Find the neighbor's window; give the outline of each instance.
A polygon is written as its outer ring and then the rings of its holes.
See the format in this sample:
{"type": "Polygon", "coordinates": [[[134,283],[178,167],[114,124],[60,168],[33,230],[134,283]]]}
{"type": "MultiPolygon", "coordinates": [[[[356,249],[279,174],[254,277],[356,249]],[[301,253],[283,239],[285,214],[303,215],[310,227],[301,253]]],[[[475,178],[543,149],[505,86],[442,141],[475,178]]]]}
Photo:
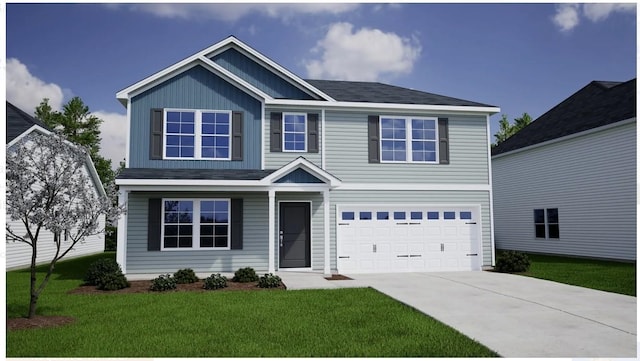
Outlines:
{"type": "Polygon", "coordinates": [[[386,162],[422,162],[437,163],[437,118],[391,117],[382,116],[380,119],[380,135],[381,161],[386,162]]]}
{"type": "Polygon", "coordinates": [[[230,249],[230,199],[203,199],[199,200],[165,199],[163,203],[163,223],[162,228],[163,250],[178,249],[230,249]]]}
{"type": "Polygon", "coordinates": [[[559,238],[559,225],[558,208],[549,208],[547,209],[534,209],[534,216],[535,234],[536,238],[559,238]]]}
{"type": "Polygon", "coordinates": [[[283,116],[283,151],[300,152],[306,152],[307,149],[306,144],[306,137],[307,131],[306,126],[306,114],[301,114],[285,113],[283,116]]]}
{"type": "Polygon", "coordinates": [[[165,110],[165,149],[164,154],[166,159],[199,159],[230,160],[230,155],[231,111],[178,110],[165,110]]]}

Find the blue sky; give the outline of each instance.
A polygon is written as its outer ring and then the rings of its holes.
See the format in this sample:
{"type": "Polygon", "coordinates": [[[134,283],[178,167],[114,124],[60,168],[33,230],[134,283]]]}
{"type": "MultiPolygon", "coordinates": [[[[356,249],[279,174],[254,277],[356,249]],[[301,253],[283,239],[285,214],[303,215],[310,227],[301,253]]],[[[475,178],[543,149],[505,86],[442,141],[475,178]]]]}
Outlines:
{"type": "MultiPolygon", "coordinates": [[[[511,119],[527,112],[535,119],[593,80],[626,81],[637,76],[636,4],[592,4],[321,4],[148,4],[6,4],[6,99],[30,113],[43,97],[49,97],[54,108],[59,108],[73,96],[80,96],[95,114],[104,120],[102,153],[117,163],[124,155],[125,108],[114,98],[116,92],[227,37],[233,35],[302,78],[316,78],[378,81],[498,106],[511,119]]],[[[492,134],[496,132],[500,113],[492,117],[492,134]]]]}

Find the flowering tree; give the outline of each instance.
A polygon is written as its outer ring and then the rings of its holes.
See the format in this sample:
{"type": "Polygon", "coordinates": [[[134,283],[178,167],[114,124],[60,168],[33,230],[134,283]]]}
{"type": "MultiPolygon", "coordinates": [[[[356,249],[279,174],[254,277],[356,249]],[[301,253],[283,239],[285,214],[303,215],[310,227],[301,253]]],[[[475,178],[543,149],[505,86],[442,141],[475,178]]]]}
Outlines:
{"type": "Polygon", "coordinates": [[[20,221],[26,230],[13,230],[7,221],[7,242],[24,242],[32,248],[31,260],[30,299],[28,318],[34,317],[39,296],[46,286],[55,267],[56,263],[87,237],[104,232],[104,225],[115,222],[124,209],[116,205],[115,201],[117,193],[114,184],[106,185],[104,191],[96,191],[96,186],[100,189],[100,182],[95,183],[86,168],[88,153],[85,148],[72,144],[57,134],[44,135],[33,133],[8,149],[6,154],[7,190],[6,194],[7,216],[14,221],[20,221]],[[42,231],[50,231],[53,235],[56,250],[43,280],[37,285],[36,272],[36,260],[38,249],[38,241],[42,231]],[[100,222],[104,215],[107,222],[100,222]]]}

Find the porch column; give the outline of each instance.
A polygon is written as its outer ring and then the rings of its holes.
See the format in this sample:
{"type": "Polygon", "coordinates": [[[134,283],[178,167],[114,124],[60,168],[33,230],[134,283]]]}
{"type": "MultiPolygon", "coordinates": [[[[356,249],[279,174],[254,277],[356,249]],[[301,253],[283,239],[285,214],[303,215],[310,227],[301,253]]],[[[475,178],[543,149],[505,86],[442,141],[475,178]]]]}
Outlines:
{"type": "Polygon", "coordinates": [[[324,275],[331,275],[331,269],[330,265],[331,261],[330,256],[330,191],[326,189],[323,193],[324,217],[324,275]]]}
{"type": "Polygon", "coordinates": [[[268,257],[268,273],[275,273],[275,246],[276,242],[275,237],[275,190],[268,190],[268,199],[269,197],[268,206],[269,207],[268,214],[269,229],[268,250],[269,254],[268,257]]]}
{"type": "MultiPolygon", "coordinates": [[[[127,228],[127,213],[120,215],[118,219],[117,226],[117,237],[116,260],[121,268],[123,273],[126,274],[126,265],[125,260],[126,260],[127,228]]],[[[120,187],[118,194],[118,204],[121,206],[126,206],[128,201],[128,197],[129,191],[123,188],[125,187],[120,187]]]]}

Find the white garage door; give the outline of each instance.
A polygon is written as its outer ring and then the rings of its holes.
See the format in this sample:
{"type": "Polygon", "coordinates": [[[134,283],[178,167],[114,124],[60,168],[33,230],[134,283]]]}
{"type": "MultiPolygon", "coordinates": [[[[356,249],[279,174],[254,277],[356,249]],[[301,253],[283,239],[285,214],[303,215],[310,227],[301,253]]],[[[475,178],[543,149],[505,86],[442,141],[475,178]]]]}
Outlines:
{"type": "Polygon", "coordinates": [[[371,273],[478,270],[481,268],[480,221],[479,207],[443,206],[365,206],[337,206],[337,268],[340,273],[371,273]]]}

